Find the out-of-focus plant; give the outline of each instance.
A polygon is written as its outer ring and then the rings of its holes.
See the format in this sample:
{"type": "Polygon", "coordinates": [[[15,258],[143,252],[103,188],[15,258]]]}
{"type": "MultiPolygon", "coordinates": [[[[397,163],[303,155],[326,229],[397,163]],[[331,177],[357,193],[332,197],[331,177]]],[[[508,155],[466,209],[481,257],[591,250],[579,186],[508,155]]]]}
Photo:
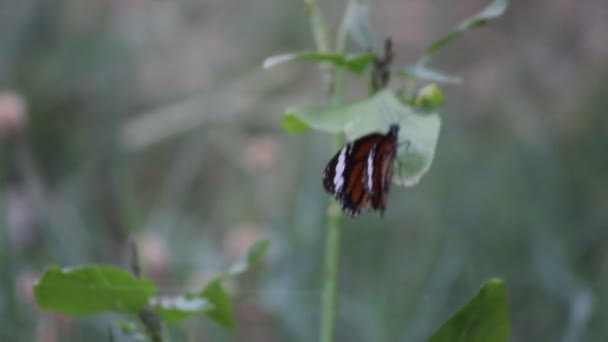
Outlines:
{"type": "MultiPolygon", "coordinates": [[[[319,62],[325,79],[329,86],[329,105],[312,108],[291,107],[286,110],[283,119],[283,127],[290,132],[302,132],[312,129],[335,134],[334,150],[339,149],[346,139],[351,140],[371,132],[384,131],[389,124],[397,123],[400,127],[399,140],[408,148],[400,148],[397,157],[399,166],[392,182],[404,186],[414,186],[429,169],[433,159],[440,129],[440,117],[437,111],[444,103],[442,91],[436,83],[461,83],[461,78],[443,73],[428,66],[432,58],[440,49],[467,30],[483,26],[490,20],[501,16],[508,6],[509,0],[495,0],[477,14],[459,24],[456,28],[430,44],[416,63],[400,68],[395,72],[389,69],[392,56],[391,40],[386,40],[383,50],[382,44],[371,32],[367,19],[368,6],[355,0],[349,0],[332,49],[326,22],[322,11],[313,0],[304,0],[309,10],[311,27],[316,45],[316,51],[306,51],[279,55],[267,58],[264,62],[266,69],[292,60],[307,60],[319,62]],[[369,97],[349,103],[344,97],[345,75],[348,71],[370,85],[369,97]],[[347,53],[347,41],[350,36],[364,51],[352,54],[347,53]],[[391,75],[401,77],[404,81],[394,90],[387,88],[391,75]],[[418,89],[421,82],[431,82],[418,89]],[[370,76],[369,81],[365,76],[367,72],[370,76]]],[[[492,280],[483,287],[480,293],[455,316],[433,335],[432,341],[454,340],[466,335],[466,341],[506,341],[508,337],[508,319],[503,281],[492,280]],[[484,310],[488,307],[501,315],[487,315],[484,310]]],[[[320,341],[333,342],[337,307],[337,276],[339,267],[340,239],[342,213],[337,202],[331,199],[327,211],[326,244],[324,265],[320,341]]]]}
{"type": "Polygon", "coordinates": [[[474,297],[436,330],[430,338],[429,342],[472,341],[473,342],[508,341],[509,335],[509,316],[506,289],[503,281],[499,279],[490,279],[485,283],[474,297]]]}
{"type": "Polygon", "coordinates": [[[224,280],[247,271],[263,257],[269,245],[269,240],[259,240],[252,245],[225,273],[217,276],[207,283],[200,291],[170,296],[160,295],[153,282],[140,276],[138,262],[133,263],[133,273],[117,267],[100,265],[87,265],[70,268],[48,267],[40,279],[34,286],[34,292],[37,303],[41,308],[66,314],[80,316],[113,312],[123,314],[135,319],[118,321],[123,332],[141,338],[145,335],[151,342],[166,341],[164,325],[179,322],[191,316],[203,314],[230,331],[236,330],[236,325],[230,297],[223,285],[224,280]]]}

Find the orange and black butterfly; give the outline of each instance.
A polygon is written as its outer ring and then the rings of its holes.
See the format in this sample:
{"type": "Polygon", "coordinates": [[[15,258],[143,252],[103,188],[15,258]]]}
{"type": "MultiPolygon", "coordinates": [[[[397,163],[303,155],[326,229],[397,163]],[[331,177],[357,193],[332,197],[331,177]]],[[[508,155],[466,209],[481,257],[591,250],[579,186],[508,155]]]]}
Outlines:
{"type": "Polygon", "coordinates": [[[392,178],[393,164],[397,154],[399,125],[393,123],[386,134],[374,133],[361,137],[343,146],[328,163],[323,174],[323,184],[326,191],[334,196],[345,212],[354,217],[360,214],[362,209],[380,210],[382,216],[387,206],[387,200],[392,178]]]}

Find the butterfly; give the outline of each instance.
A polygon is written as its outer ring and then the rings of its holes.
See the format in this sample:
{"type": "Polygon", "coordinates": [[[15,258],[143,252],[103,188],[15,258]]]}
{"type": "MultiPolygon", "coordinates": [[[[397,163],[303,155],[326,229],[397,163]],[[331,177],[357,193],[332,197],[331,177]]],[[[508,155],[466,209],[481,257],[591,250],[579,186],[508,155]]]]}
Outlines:
{"type": "Polygon", "coordinates": [[[326,166],[323,175],[323,184],[326,191],[334,196],[346,213],[354,217],[358,216],[362,209],[380,210],[382,217],[386,208],[389,189],[391,184],[394,160],[397,156],[399,125],[393,123],[386,134],[378,133],[371,133],[346,144],[336,153],[326,166]]]}

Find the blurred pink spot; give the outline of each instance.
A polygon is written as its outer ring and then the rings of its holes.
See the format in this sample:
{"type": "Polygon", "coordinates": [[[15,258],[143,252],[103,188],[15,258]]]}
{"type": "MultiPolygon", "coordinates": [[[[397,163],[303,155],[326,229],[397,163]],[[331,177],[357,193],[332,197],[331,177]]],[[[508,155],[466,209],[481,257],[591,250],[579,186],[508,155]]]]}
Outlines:
{"type": "Polygon", "coordinates": [[[12,136],[20,134],[23,130],[26,122],[26,104],[22,97],[18,94],[10,92],[6,92],[4,93],[0,93],[0,135],[12,136]]]}
{"type": "Polygon", "coordinates": [[[275,137],[269,135],[265,135],[252,138],[245,147],[244,152],[244,158],[247,168],[254,170],[266,170],[272,168],[276,163],[277,158],[280,151],[280,147],[275,137]]]}
{"type": "Polygon", "coordinates": [[[139,243],[138,245],[140,261],[143,267],[142,271],[155,279],[162,279],[167,273],[169,269],[169,249],[165,237],[161,234],[154,232],[147,233],[139,239],[139,243]]]}
{"type": "Polygon", "coordinates": [[[267,234],[267,228],[261,225],[253,223],[243,223],[238,225],[229,231],[224,241],[224,248],[228,257],[233,260],[244,254],[253,243],[262,238],[267,234]]]}

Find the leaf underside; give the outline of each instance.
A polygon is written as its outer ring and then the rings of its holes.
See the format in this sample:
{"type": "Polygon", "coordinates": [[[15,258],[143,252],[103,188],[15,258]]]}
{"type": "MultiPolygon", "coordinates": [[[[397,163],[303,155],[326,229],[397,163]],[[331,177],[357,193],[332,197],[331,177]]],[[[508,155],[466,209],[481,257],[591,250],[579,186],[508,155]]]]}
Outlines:
{"type": "Polygon", "coordinates": [[[285,127],[288,130],[301,132],[305,126],[313,129],[332,133],[344,132],[348,140],[352,140],[372,132],[386,132],[390,124],[395,123],[400,124],[399,141],[400,146],[394,170],[393,182],[399,185],[410,186],[417,184],[420,179],[429,169],[433,159],[440,129],[440,118],[436,112],[427,113],[420,112],[416,108],[403,104],[391,90],[384,90],[371,97],[358,101],[343,105],[314,108],[289,108],[285,114],[283,121],[291,124],[285,127]]]}

